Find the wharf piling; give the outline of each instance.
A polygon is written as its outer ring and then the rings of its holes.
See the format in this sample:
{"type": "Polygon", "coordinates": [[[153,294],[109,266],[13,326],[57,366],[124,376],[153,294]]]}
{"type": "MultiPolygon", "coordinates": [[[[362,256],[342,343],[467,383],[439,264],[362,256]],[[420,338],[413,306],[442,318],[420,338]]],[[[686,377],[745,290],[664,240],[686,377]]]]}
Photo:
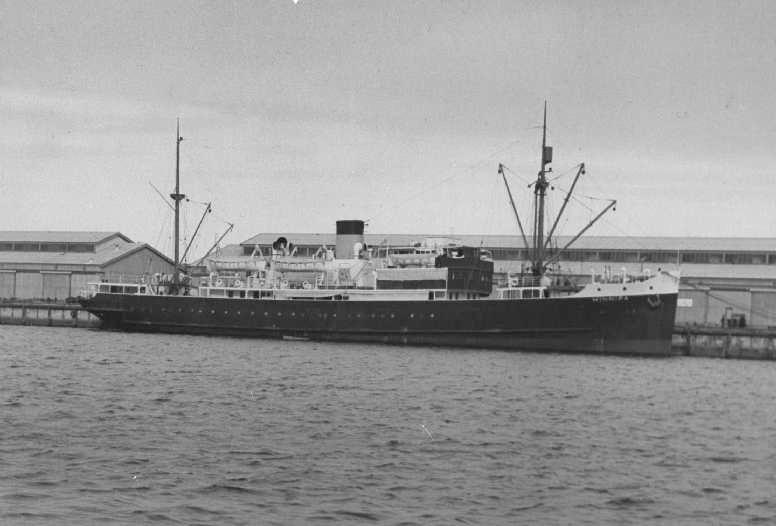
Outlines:
{"type": "Polygon", "coordinates": [[[674,354],[678,355],[722,358],[743,359],[776,360],[776,328],[733,328],[687,325],[677,325],[674,329],[672,344],[674,354]]]}
{"type": "Polygon", "coordinates": [[[99,318],[91,314],[78,304],[58,303],[1,302],[0,307],[0,324],[27,325],[69,327],[94,328],[99,327],[100,323],[99,318]]]}

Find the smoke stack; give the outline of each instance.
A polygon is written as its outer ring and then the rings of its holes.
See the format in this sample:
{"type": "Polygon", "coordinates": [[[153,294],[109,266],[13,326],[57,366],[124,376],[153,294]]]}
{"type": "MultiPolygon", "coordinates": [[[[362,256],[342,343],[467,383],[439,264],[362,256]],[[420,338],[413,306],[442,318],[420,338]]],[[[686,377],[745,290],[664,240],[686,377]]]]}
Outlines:
{"type": "Polygon", "coordinates": [[[360,220],[340,220],[336,222],[336,257],[340,259],[349,259],[353,258],[353,248],[356,243],[364,244],[364,221],[360,220]]]}

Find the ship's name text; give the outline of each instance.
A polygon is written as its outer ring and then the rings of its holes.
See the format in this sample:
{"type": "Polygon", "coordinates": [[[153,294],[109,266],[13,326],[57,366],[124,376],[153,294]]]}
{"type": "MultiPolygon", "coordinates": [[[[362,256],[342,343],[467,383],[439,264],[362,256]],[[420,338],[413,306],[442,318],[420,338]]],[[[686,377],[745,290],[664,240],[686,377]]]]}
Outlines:
{"type": "Polygon", "coordinates": [[[628,301],[628,296],[600,296],[602,297],[596,297],[592,298],[592,302],[615,302],[628,301]]]}

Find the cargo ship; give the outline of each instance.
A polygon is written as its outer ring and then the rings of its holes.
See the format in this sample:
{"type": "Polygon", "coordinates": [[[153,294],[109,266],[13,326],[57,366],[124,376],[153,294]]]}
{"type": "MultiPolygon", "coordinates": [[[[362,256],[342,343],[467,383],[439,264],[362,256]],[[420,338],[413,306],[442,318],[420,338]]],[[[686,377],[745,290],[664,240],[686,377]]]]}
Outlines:
{"type": "MultiPolygon", "coordinates": [[[[546,145],[546,108],[545,104],[540,171],[534,183],[534,225],[530,246],[509,190],[503,165],[499,165],[525,245],[531,255],[530,267],[496,285],[492,255],[481,248],[461,245],[452,239],[425,239],[406,247],[368,247],[364,242],[364,221],[346,220],[336,222],[336,247],[321,247],[314,256],[297,256],[292,242],[281,236],[265,254],[257,248],[252,257],[230,262],[212,258],[209,263],[209,275],[196,286],[180,271],[168,276],[149,276],[132,283],[95,282],[81,300],[83,306],[101,319],[104,328],[117,330],[293,339],[542,351],[643,355],[669,355],[678,294],[679,275],[660,270],[633,275],[608,271],[591,275],[589,282],[577,286],[551,271],[561,252],[615,204],[614,200],[562,249],[553,249],[550,241],[577,179],[584,173],[584,164],[580,164],[574,182],[548,234],[544,234],[544,204],[553,149],[546,145]]],[[[178,132],[176,154],[176,187],[170,196],[175,205],[175,268],[182,268],[178,256],[180,187],[179,170],[180,137],[178,132]]]]}

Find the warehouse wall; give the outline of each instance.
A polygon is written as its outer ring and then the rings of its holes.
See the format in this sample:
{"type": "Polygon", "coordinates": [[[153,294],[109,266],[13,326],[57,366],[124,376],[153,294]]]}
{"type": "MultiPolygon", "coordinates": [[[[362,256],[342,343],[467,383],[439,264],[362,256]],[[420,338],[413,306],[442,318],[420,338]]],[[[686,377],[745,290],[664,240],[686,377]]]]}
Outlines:
{"type": "Polygon", "coordinates": [[[80,295],[87,290],[89,283],[95,283],[101,281],[101,275],[96,273],[88,274],[82,274],[72,274],[70,277],[70,288],[71,296],[75,297],[80,295]]]}
{"type": "Polygon", "coordinates": [[[16,275],[15,271],[7,271],[3,272],[0,272],[0,298],[10,298],[15,297],[15,289],[16,275]]]}
{"type": "Polygon", "coordinates": [[[62,300],[71,296],[70,291],[70,273],[63,273],[45,272],[41,274],[42,278],[42,298],[58,300],[62,300]]]}
{"type": "Polygon", "coordinates": [[[102,276],[98,273],[39,272],[0,271],[0,299],[50,299],[63,300],[69,297],[76,297],[86,290],[89,283],[95,283],[101,281],[102,276]]]}
{"type": "Polygon", "coordinates": [[[679,297],[676,314],[676,323],[683,324],[691,323],[700,324],[706,324],[708,315],[708,287],[698,288],[680,288],[679,297]]]}
{"type": "Polygon", "coordinates": [[[719,326],[726,309],[730,308],[733,314],[745,314],[747,326],[758,327],[776,327],[776,289],[771,288],[728,290],[721,290],[705,287],[694,287],[692,288],[681,288],[679,292],[679,305],[677,306],[676,323],[681,324],[699,324],[719,326]]]}
{"type": "Polygon", "coordinates": [[[751,293],[747,290],[715,290],[713,289],[709,291],[709,300],[708,323],[715,325],[721,324],[721,319],[725,313],[726,308],[731,308],[733,313],[744,313],[748,324],[751,318],[750,312],[751,310],[751,293]]]}
{"type": "Polygon", "coordinates": [[[765,327],[776,327],[776,289],[752,289],[751,294],[751,308],[750,323],[752,326],[765,327]]]}
{"type": "Polygon", "coordinates": [[[123,280],[132,281],[142,275],[160,273],[173,273],[174,266],[147,248],[144,248],[114,263],[104,267],[104,274],[107,279],[116,280],[123,278],[123,280]]]}
{"type": "Polygon", "coordinates": [[[16,298],[42,298],[43,286],[42,274],[39,272],[16,272],[16,298]]]}

